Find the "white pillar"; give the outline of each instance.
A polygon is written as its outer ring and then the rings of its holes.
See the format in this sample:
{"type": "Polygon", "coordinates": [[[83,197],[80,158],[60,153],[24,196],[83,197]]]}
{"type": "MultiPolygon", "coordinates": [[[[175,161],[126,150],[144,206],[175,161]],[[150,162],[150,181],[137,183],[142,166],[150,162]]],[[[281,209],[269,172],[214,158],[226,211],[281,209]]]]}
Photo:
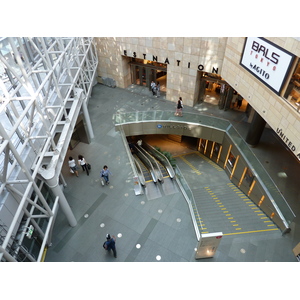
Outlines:
{"type": "Polygon", "coordinates": [[[91,138],[89,139],[93,139],[94,137],[93,129],[92,126],[88,110],[86,102],[86,100],[84,100],[82,104],[82,109],[87,128],[89,137],[91,138]]]}
{"type": "Polygon", "coordinates": [[[59,185],[59,175],[55,175],[51,178],[46,178],[44,177],[46,180],[47,185],[49,186],[56,197],[58,196],[59,198],[59,204],[66,217],[68,220],[69,224],[71,227],[75,227],[77,224],[77,223],[76,219],[62,190],[60,186],[59,185]]]}
{"type": "Polygon", "coordinates": [[[10,255],[1,245],[0,248],[0,261],[2,258],[2,254],[3,256],[6,260],[6,261],[11,262],[17,262],[17,260],[10,255]]]}

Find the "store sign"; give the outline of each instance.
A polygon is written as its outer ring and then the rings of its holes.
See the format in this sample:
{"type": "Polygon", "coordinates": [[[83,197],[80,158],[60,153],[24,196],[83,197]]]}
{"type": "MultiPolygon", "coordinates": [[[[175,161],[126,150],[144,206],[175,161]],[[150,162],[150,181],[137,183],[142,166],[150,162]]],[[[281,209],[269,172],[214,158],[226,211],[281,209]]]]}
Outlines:
{"type": "Polygon", "coordinates": [[[164,125],[158,124],[157,127],[159,129],[176,129],[174,130],[182,129],[187,130],[189,129],[188,126],[184,125],[164,125]]]}
{"type": "Polygon", "coordinates": [[[300,151],[297,155],[296,150],[296,148],[292,141],[288,138],[282,130],[281,128],[277,128],[276,131],[279,136],[285,143],[288,147],[296,156],[300,161],[300,151]]]}
{"type": "Polygon", "coordinates": [[[247,37],[245,43],[244,48],[241,59],[240,64],[241,65],[256,77],[271,89],[278,94],[280,94],[282,88],[292,64],[294,57],[294,55],[284,49],[273,43],[263,38],[253,37],[247,37]]]}
{"type": "MultiPolygon", "coordinates": [[[[135,52],[130,53],[132,52],[125,50],[124,49],[123,55],[126,56],[136,58],[141,58],[142,56],[142,59],[146,60],[146,59],[151,61],[158,62],[166,64],[170,64],[168,57],[159,59],[158,56],[149,54],[143,53],[139,55],[135,52]]],[[[204,71],[205,70],[205,66],[201,64],[197,65],[197,70],[202,71],[204,71]]],[[[212,73],[218,74],[218,68],[212,67],[211,72],[212,73]]],[[[180,60],[176,60],[176,65],[179,66],[181,65],[181,61],[180,60]]],[[[191,64],[189,61],[186,66],[187,68],[191,68],[191,64]]],[[[193,65],[192,68],[194,67],[193,65]]]]}

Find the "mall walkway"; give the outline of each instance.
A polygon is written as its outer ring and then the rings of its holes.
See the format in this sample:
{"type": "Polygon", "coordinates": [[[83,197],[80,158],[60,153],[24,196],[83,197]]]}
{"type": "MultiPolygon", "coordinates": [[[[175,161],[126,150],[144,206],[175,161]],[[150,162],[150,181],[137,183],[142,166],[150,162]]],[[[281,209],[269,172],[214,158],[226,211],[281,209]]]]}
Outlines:
{"type": "MultiPolygon", "coordinates": [[[[300,170],[300,164],[292,156],[273,132],[269,129],[265,129],[259,146],[252,149],[286,198],[296,215],[291,232],[282,236],[280,230],[233,234],[224,235],[214,258],[196,261],[194,257],[197,240],[189,210],[183,195],[179,192],[151,200],[144,195],[135,196],[133,186],[133,174],[120,134],[114,130],[113,114],[117,112],[157,110],[175,110],[175,104],[163,98],[155,98],[145,89],[130,87],[126,90],[117,88],[110,88],[99,84],[95,86],[88,106],[93,126],[95,137],[89,145],[81,143],[66,155],[76,157],[82,153],[93,168],[89,176],[81,171],[78,178],[69,173],[66,159],[62,172],[67,183],[65,194],[78,222],[77,226],[73,228],[69,226],[62,212],[59,211],[53,232],[52,245],[48,250],[45,258],[45,262],[67,262],[71,261],[84,262],[153,262],[158,261],[167,262],[262,262],[266,261],[283,262],[296,262],[292,249],[300,240],[300,211],[299,180],[297,176],[300,170]],[[117,258],[103,250],[102,246],[107,233],[117,236],[117,258]],[[102,187],[99,178],[99,172],[106,163],[112,173],[110,185],[102,187]]],[[[212,104],[204,103],[193,108],[185,107],[185,112],[202,113],[229,119],[244,138],[247,131],[248,126],[244,113],[235,111],[222,111],[212,104]]],[[[180,158],[190,158],[195,169],[202,162],[202,158],[189,149],[177,149],[178,163],[183,172],[192,168],[180,158]]],[[[212,197],[212,192],[223,201],[224,191],[222,186],[208,186],[204,184],[200,194],[212,197]]],[[[211,217],[202,221],[207,226],[217,225],[211,217]]],[[[234,187],[228,181],[225,185],[231,193],[237,194],[234,187]]],[[[210,216],[222,208],[220,203],[216,202],[210,216]]],[[[231,228],[224,228],[224,233],[232,233],[233,224],[231,228]]],[[[262,226],[272,225],[259,218],[262,226]]],[[[248,231],[254,231],[259,227],[252,227],[248,231]]],[[[221,172],[212,168],[209,172],[221,172]]],[[[251,203],[247,203],[251,211],[251,203]]]]}

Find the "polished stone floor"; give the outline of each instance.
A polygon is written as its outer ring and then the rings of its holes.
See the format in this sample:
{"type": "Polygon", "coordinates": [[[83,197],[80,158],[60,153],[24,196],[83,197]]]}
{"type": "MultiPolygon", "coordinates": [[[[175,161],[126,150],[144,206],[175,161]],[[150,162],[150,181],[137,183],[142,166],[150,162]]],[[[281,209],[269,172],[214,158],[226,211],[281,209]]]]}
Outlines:
{"type": "MultiPolygon", "coordinates": [[[[81,171],[78,178],[69,173],[66,161],[63,171],[67,184],[64,192],[78,222],[75,228],[70,227],[62,212],[58,213],[52,237],[52,246],[48,249],[45,262],[192,262],[196,263],[205,262],[297,262],[291,250],[300,241],[299,202],[299,164],[292,156],[281,141],[271,129],[266,128],[261,139],[261,143],[253,151],[271,176],[296,214],[291,232],[282,236],[279,231],[224,236],[214,257],[195,261],[195,251],[197,241],[189,210],[182,194],[178,192],[149,201],[145,195],[134,195],[133,174],[119,133],[115,131],[112,117],[115,112],[158,110],[173,110],[175,105],[163,98],[152,97],[148,90],[131,87],[127,89],[111,88],[99,84],[95,86],[88,106],[95,136],[90,144],[79,143],[69,154],[75,157],[82,153],[93,168],[89,176],[81,171]],[[102,245],[107,233],[116,236],[117,258],[103,250],[102,245]],[[110,185],[101,187],[99,173],[104,164],[107,164],[112,173],[110,185]],[[278,176],[284,172],[286,177],[278,176]]],[[[221,117],[230,120],[243,137],[246,133],[249,125],[243,112],[234,110],[225,111],[210,103],[202,103],[193,108],[185,107],[185,111],[202,113],[221,117]]],[[[178,155],[191,151],[187,148],[166,143],[166,147],[173,147],[178,155]]],[[[189,169],[188,165],[181,164],[182,170],[189,169]]]]}

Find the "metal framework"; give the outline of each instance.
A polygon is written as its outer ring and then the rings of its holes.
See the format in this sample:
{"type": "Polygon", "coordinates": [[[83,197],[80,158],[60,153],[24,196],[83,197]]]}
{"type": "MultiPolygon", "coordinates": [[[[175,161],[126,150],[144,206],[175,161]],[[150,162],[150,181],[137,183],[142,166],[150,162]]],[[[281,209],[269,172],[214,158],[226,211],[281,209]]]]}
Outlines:
{"type": "Polygon", "coordinates": [[[98,61],[95,47],[92,38],[57,38],[53,37],[41,38],[19,37],[21,38],[0,38],[0,261],[41,261],[44,249],[51,241],[51,232],[54,222],[54,218],[59,207],[63,210],[71,226],[76,226],[76,220],[61,189],[61,185],[65,184],[61,171],[62,166],[79,113],[83,114],[88,137],[93,138],[93,133],[87,109],[87,104],[93,86],[96,82],[96,73],[98,61]]]}

